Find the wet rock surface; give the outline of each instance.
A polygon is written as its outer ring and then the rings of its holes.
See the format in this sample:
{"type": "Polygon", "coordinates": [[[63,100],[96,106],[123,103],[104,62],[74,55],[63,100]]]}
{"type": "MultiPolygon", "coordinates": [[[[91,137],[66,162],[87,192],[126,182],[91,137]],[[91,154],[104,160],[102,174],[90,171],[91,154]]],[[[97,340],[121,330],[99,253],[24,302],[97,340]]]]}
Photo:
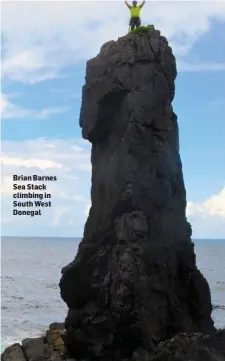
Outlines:
{"type": "Polygon", "coordinates": [[[61,294],[69,309],[66,321],[66,344],[69,354],[78,360],[101,361],[150,360],[160,343],[181,333],[198,333],[211,334],[215,331],[211,317],[212,306],[209,287],[206,280],[197,268],[193,244],[191,240],[191,227],[185,216],[186,204],[186,195],[179,152],[179,142],[177,118],[173,110],[172,103],[175,92],[175,80],[177,73],[175,59],[166,39],[160,35],[159,31],[151,31],[145,34],[131,34],[104,45],[97,56],[87,62],[86,81],[84,86],[80,118],[83,137],[92,143],[92,183],[91,194],[92,204],[76,258],[67,266],[63,268],[60,284],[61,294]]]}
{"type": "Polygon", "coordinates": [[[1,361],[58,361],[62,360],[69,361],[74,361],[71,359],[69,360],[66,356],[66,351],[63,339],[62,339],[65,334],[65,327],[64,323],[54,323],[49,326],[49,328],[43,337],[29,338],[23,339],[21,344],[17,343],[11,346],[7,347],[1,356],[1,361]]]}

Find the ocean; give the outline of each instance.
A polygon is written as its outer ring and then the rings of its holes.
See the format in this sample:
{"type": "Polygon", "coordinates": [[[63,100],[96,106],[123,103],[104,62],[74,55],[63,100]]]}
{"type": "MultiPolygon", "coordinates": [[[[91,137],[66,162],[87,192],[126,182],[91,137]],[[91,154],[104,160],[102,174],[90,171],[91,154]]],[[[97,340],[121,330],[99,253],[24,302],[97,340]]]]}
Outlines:
{"type": "MultiPolygon", "coordinates": [[[[50,323],[55,322],[63,322],[67,312],[67,308],[65,304],[61,299],[58,285],[61,275],[61,268],[72,261],[77,251],[77,247],[79,243],[79,239],[61,238],[31,238],[9,237],[2,237],[2,250],[1,304],[2,309],[1,314],[1,352],[9,345],[28,337],[34,337],[42,335],[50,323]]],[[[225,326],[225,240],[197,240],[195,243],[195,250],[197,257],[197,265],[207,279],[211,288],[213,308],[213,317],[216,327],[220,328],[225,326]]]]}

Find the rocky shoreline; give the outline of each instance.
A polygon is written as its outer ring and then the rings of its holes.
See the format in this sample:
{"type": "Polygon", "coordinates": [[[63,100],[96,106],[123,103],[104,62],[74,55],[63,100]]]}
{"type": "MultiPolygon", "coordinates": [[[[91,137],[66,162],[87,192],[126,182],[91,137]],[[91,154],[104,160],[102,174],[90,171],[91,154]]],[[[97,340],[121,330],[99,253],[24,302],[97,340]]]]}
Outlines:
{"type": "MultiPolygon", "coordinates": [[[[168,340],[161,342],[151,355],[144,349],[141,348],[136,350],[131,359],[126,361],[225,361],[225,329],[216,331],[214,335],[209,336],[198,333],[189,334],[185,333],[181,333],[168,340]]],[[[16,343],[6,348],[1,357],[1,361],[79,361],[69,357],[66,350],[65,343],[66,331],[64,323],[52,323],[49,327],[44,336],[35,338],[28,338],[23,340],[21,344],[16,343]]],[[[81,361],[90,361],[86,358],[81,361]]]]}
{"type": "Polygon", "coordinates": [[[51,323],[44,336],[33,338],[27,338],[23,340],[21,344],[16,343],[6,348],[1,356],[1,361],[40,361],[44,360],[55,361],[65,360],[65,346],[63,338],[64,338],[66,332],[64,323],[51,323]]]}

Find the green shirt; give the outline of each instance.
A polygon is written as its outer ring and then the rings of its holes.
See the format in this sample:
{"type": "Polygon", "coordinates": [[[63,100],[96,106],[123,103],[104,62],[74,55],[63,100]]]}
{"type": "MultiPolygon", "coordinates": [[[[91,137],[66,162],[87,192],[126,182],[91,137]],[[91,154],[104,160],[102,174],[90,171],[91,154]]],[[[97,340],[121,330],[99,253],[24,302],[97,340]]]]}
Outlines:
{"type": "Polygon", "coordinates": [[[140,18],[141,6],[139,5],[135,6],[131,6],[129,7],[130,9],[130,14],[131,18],[140,18]]]}

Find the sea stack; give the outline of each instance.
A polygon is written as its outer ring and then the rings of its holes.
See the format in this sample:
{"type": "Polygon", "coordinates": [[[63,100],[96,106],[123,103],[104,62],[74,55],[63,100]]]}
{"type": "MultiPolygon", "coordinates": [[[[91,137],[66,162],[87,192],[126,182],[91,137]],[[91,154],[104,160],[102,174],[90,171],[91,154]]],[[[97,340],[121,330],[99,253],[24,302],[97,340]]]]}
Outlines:
{"type": "Polygon", "coordinates": [[[179,142],[177,118],[171,104],[175,95],[176,61],[168,42],[156,29],[143,33],[132,33],[103,45],[98,55],[87,62],[86,75],[86,83],[83,88],[80,122],[83,138],[92,142],[92,179],[91,196],[92,204],[77,255],[70,265],[63,268],[60,284],[62,298],[67,304],[69,309],[66,321],[66,344],[69,354],[77,360],[122,361],[129,360],[140,361],[147,360],[159,343],[176,335],[181,332],[210,334],[215,331],[211,317],[212,307],[208,283],[196,266],[194,247],[191,238],[191,227],[186,218],[186,195],[179,152],[179,142]]]}

